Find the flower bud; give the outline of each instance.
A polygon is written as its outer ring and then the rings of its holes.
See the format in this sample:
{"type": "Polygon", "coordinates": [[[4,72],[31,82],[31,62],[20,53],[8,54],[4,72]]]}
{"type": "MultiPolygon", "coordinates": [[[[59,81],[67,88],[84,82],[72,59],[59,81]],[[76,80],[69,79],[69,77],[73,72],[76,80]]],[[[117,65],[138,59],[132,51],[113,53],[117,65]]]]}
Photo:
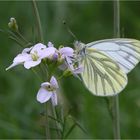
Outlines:
{"type": "Polygon", "coordinates": [[[59,56],[58,53],[54,53],[52,57],[53,62],[54,61],[57,61],[59,56]]]}
{"type": "Polygon", "coordinates": [[[10,20],[9,24],[8,22],[8,27],[13,30],[16,31],[18,31],[18,26],[15,18],[11,17],[10,20]]]}

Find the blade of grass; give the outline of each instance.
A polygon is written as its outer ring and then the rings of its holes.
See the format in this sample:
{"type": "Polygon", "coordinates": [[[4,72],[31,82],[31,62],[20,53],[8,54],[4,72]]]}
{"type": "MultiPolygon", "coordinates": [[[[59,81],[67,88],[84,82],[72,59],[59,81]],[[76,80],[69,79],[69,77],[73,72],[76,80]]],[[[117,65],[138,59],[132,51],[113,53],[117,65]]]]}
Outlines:
{"type": "Polygon", "coordinates": [[[70,128],[69,130],[64,137],[65,140],[76,126],[76,123],[74,123],[70,128]]]}

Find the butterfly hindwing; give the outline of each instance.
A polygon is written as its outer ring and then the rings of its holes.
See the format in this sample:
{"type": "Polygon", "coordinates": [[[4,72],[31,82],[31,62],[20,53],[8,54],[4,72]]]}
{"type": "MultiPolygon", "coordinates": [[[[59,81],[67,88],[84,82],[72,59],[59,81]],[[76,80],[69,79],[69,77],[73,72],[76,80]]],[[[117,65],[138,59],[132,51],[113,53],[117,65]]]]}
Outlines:
{"type": "Polygon", "coordinates": [[[100,96],[112,96],[117,94],[121,91],[123,90],[127,83],[127,77],[125,73],[114,60],[111,59],[107,56],[101,52],[97,50],[92,47],[88,48],[86,48],[85,56],[82,59],[81,63],[84,68],[84,70],[81,74],[81,76],[85,85],[89,91],[95,95],[100,96]]]}
{"type": "Polygon", "coordinates": [[[95,95],[100,96],[111,96],[115,95],[119,93],[123,90],[127,83],[127,73],[128,73],[137,65],[140,60],[140,41],[134,39],[120,38],[117,38],[113,39],[109,39],[101,40],[85,44],[77,41],[75,44],[76,49],[78,53],[77,53],[81,58],[80,64],[84,67],[84,71],[81,74],[81,76],[85,85],[89,91],[95,95]]]}

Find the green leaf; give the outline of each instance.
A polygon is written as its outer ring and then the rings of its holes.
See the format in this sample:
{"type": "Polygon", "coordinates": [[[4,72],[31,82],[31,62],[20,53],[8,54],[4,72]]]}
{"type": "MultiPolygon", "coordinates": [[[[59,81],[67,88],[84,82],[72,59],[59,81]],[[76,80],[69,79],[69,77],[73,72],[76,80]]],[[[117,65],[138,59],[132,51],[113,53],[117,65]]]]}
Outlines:
{"type": "Polygon", "coordinates": [[[75,127],[76,125],[76,123],[74,123],[70,128],[69,130],[64,137],[66,139],[75,127]]]}
{"type": "Polygon", "coordinates": [[[61,120],[55,118],[49,115],[48,116],[49,118],[62,124],[61,120]]]}
{"type": "Polygon", "coordinates": [[[76,120],[71,116],[70,117],[75,123],[83,132],[87,134],[87,130],[86,132],[85,128],[83,128],[83,126],[76,120]]]}

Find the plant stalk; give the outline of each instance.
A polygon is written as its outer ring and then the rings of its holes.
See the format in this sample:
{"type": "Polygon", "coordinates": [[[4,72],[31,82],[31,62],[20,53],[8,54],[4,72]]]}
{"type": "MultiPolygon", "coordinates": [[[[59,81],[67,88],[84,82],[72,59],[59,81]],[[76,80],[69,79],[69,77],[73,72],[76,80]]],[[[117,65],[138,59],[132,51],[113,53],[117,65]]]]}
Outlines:
{"type": "MultiPolygon", "coordinates": [[[[112,113],[113,127],[114,139],[120,139],[121,135],[120,137],[120,126],[119,111],[119,95],[115,95],[117,96],[112,97],[113,104],[112,105],[112,113]]],[[[120,9],[119,0],[114,0],[114,36],[115,38],[119,38],[120,36],[120,9]]]]}
{"type": "Polygon", "coordinates": [[[39,41],[43,43],[44,41],[43,37],[43,33],[41,23],[40,16],[38,10],[37,5],[35,0],[32,0],[33,7],[34,11],[34,14],[36,18],[37,25],[38,33],[38,37],[39,41]]]}
{"type": "Polygon", "coordinates": [[[55,120],[55,127],[57,128],[56,132],[57,130],[57,139],[60,139],[61,137],[61,133],[60,132],[61,126],[60,126],[58,121],[56,120],[58,120],[56,112],[56,110],[55,106],[51,103],[52,107],[52,112],[55,119],[54,122],[55,120]]]}
{"type": "Polygon", "coordinates": [[[45,106],[45,128],[46,132],[45,130],[46,134],[46,139],[49,140],[51,138],[50,134],[49,121],[49,117],[47,116],[49,116],[48,112],[49,106],[48,105],[50,104],[46,103],[44,104],[45,106]]]}
{"type": "MultiPolygon", "coordinates": [[[[32,2],[34,13],[36,19],[38,34],[38,40],[43,43],[44,42],[42,29],[40,17],[36,2],[35,0],[32,0],[32,2]]],[[[48,111],[49,113],[49,104],[47,103],[44,104],[45,114],[45,127],[46,139],[50,139],[51,138],[50,133],[49,120],[49,116],[48,118],[49,114],[48,111]]]]}

